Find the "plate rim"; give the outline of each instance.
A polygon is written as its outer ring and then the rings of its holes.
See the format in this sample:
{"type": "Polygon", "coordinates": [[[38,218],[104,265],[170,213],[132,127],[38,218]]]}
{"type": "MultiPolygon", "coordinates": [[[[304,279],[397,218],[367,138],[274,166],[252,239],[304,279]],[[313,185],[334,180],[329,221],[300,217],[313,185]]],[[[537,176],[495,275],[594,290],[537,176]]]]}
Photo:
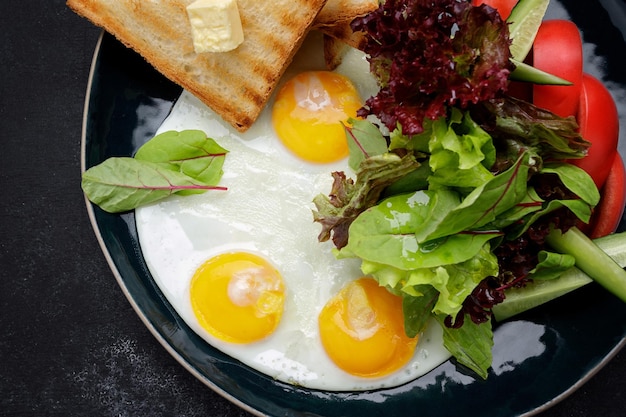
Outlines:
{"type": "MultiPolygon", "coordinates": [[[[100,228],[96,218],[94,206],[83,193],[84,200],[90,223],[99,246],[109,267],[115,278],[120,289],[143,324],[172,357],[188,372],[210,389],[228,401],[250,414],[261,417],[273,417],[240,400],[232,394],[216,385],[208,377],[197,370],[174,349],[155,327],[141,309],[125,283],[102,236],[100,228]]],[[[626,335],[609,352],[605,354],[599,362],[567,389],[558,395],[529,411],[519,414],[519,417],[530,417],[546,411],[562,401],[579,389],[608,364],[626,345],[626,335]]],[[[88,121],[90,109],[90,102],[93,89],[93,84],[104,38],[107,33],[105,30],[101,30],[94,49],[90,67],[83,108],[83,116],[81,132],[80,157],[80,163],[81,175],[87,170],[86,164],[87,160],[86,153],[88,121]]]]}
{"type": "MultiPolygon", "coordinates": [[[[261,417],[272,417],[251,407],[215,384],[191,366],[161,335],[140,308],[125,283],[113,259],[103,238],[97,222],[93,205],[83,192],[83,196],[91,226],[104,257],[115,278],[120,289],[143,324],[155,338],[175,360],[197,379],[225,399],[252,414],[261,417]]],[[[91,62],[84,102],[81,135],[80,157],[81,175],[86,171],[86,144],[89,110],[93,82],[104,36],[106,32],[102,30],[97,40],[91,62]]]]}

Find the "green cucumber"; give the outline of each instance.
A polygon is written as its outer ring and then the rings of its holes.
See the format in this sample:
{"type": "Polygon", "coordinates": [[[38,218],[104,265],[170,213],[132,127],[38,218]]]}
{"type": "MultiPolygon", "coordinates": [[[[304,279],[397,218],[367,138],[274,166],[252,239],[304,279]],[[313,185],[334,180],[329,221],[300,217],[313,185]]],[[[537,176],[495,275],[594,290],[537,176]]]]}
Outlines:
{"type": "Polygon", "coordinates": [[[516,67],[510,75],[508,79],[515,81],[529,82],[544,85],[572,85],[572,82],[541,70],[525,63],[516,60],[512,58],[511,60],[516,67]]]}
{"type": "Polygon", "coordinates": [[[571,255],[575,258],[576,266],[583,271],[599,284],[626,303],[626,271],[605,252],[599,248],[596,244],[577,228],[573,227],[564,233],[557,229],[551,231],[546,238],[546,242],[555,250],[561,253],[566,253],[571,255]]]}
{"type": "Polygon", "coordinates": [[[509,34],[512,42],[510,48],[511,53],[513,58],[518,61],[524,61],[531,48],[548,6],[550,0],[520,0],[512,10],[510,16],[506,19],[509,24],[509,34]]]}
{"type": "Polygon", "coordinates": [[[511,60],[516,67],[510,76],[511,80],[516,81],[529,82],[537,84],[554,85],[571,85],[571,82],[538,69],[523,62],[531,49],[536,36],[548,6],[550,0],[520,0],[512,10],[510,16],[506,19],[509,24],[509,35],[511,39],[511,60]]]}
{"type": "MultiPolygon", "coordinates": [[[[558,278],[551,280],[535,281],[523,288],[513,288],[506,291],[506,301],[493,307],[493,314],[497,321],[501,321],[545,303],[592,282],[592,278],[575,266],[563,274],[558,278]]],[[[593,242],[622,268],[626,266],[626,231],[593,240],[593,242]]]]}

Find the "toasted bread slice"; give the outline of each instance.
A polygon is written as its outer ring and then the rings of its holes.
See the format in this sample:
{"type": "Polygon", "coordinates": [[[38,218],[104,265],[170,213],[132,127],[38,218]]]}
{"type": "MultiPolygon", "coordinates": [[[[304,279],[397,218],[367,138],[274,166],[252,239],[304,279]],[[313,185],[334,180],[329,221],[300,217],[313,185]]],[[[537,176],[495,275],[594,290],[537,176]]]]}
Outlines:
{"type": "Polygon", "coordinates": [[[318,28],[322,28],[330,26],[334,26],[340,23],[347,24],[355,18],[366,14],[378,8],[379,4],[379,0],[328,0],[328,1],[315,20],[314,27],[318,28]]]}
{"type": "Polygon", "coordinates": [[[318,29],[328,37],[357,49],[362,49],[365,39],[364,32],[354,32],[350,25],[350,20],[345,22],[340,22],[332,26],[325,27],[318,29]]]}
{"type": "Polygon", "coordinates": [[[335,38],[329,36],[325,34],[323,36],[323,47],[325,64],[327,69],[332,71],[337,68],[342,61],[349,48],[348,44],[335,38]]]}
{"type": "Polygon", "coordinates": [[[114,35],[125,45],[134,49],[160,72],[195,95],[239,131],[246,131],[258,116],[323,6],[327,0],[237,0],[244,33],[244,41],[237,49],[228,52],[196,54],[194,50],[190,24],[185,7],[194,0],[68,0],[67,4],[73,10],[114,35]]]}
{"type": "Polygon", "coordinates": [[[313,26],[325,34],[330,38],[325,40],[325,50],[327,63],[340,62],[341,49],[343,48],[342,44],[346,44],[355,48],[359,49],[364,41],[363,33],[353,32],[350,25],[353,20],[357,17],[362,16],[377,9],[379,5],[379,0],[328,0],[315,20],[313,26]],[[333,42],[333,39],[338,42],[333,42]]]}

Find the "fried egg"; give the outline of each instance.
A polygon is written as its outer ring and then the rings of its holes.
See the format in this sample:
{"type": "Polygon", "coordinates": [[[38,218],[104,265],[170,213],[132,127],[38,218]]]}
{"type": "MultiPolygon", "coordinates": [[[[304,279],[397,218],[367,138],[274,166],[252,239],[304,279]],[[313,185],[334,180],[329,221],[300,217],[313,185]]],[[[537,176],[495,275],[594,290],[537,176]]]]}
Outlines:
{"type": "Polygon", "coordinates": [[[288,80],[279,91],[272,105],[272,122],[277,136],[289,150],[304,161],[324,163],[339,161],[348,157],[348,147],[343,126],[339,121],[345,122],[350,118],[356,117],[357,110],[363,105],[356,89],[348,78],[337,73],[326,71],[307,71],[296,75],[288,80]]]}
{"type": "Polygon", "coordinates": [[[203,194],[173,197],[136,209],[136,222],[142,252],[153,278],[171,305],[192,330],[213,346],[250,367],[281,381],[300,386],[331,391],[367,390],[400,385],[429,371],[450,357],[443,347],[441,327],[431,324],[417,339],[404,336],[400,299],[389,293],[370,278],[363,277],[358,260],[336,260],[331,242],[318,243],[320,225],[312,221],[313,199],[317,194],[330,192],[332,182],[331,172],[339,170],[353,175],[348,166],[343,129],[339,123],[327,123],[341,113],[342,121],[362,105],[363,100],[376,92],[376,83],[369,75],[369,65],[360,51],[350,51],[335,72],[323,72],[321,37],[312,34],[298,53],[270,101],[253,126],[244,133],[237,132],[191,94],[183,92],[158,131],[200,129],[228,150],[221,183],[228,191],[210,191],[203,194]],[[324,140],[312,145],[301,137],[324,136],[324,140]],[[280,123],[290,118],[286,127],[280,123]],[[339,125],[339,135],[333,128],[339,125]]]}

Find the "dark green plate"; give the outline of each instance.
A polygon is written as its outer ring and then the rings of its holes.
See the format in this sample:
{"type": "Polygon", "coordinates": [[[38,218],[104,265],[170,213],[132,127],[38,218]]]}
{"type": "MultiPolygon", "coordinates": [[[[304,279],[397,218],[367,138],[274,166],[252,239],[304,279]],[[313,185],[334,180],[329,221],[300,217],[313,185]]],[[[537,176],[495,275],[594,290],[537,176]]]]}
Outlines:
{"type": "MultiPolygon", "coordinates": [[[[577,388],[606,363],[624,344],[626,333],[626,305],[600,288],[592,285],[498,326],[495,331],[494,364],[487,381],[478,380],[460,371],[450,360],[421,378],[400,387],[369,392],[332,393],[298,388],[275,381],[252,370],[208,345],[190,329],[176,313],[155,284],[145,264],[137,238],[134,214],[111,215],[87,204],[97,237],[122,289],[145,324],[172,355],[187,369],[210,387],[252,413],[264,416],[342,416],[346,417],[415,415],[500,417],[527,416],[544,410],[577,388]]],[[[83,169],[92,166],[111,156],[131,155],[139,146],[152,137],[182,90],[158,74],[137,55],[124,47],[111,36],[104,34],[97,48],[94,59],[85,113],[83,145],[83,169]]],[[[626,27],[626,21],[615,21],[618,16],[626,16],[625,3],[581,0],[568,2],[568,12],[583,31],[585,41],[599,46],[592,53],[603,60],[604,79],[623,97],[626,90],[624,38],[618,29],[626,27]],[[618,10],[606,10],[601,4],[610,4],[618,10]]]]}

